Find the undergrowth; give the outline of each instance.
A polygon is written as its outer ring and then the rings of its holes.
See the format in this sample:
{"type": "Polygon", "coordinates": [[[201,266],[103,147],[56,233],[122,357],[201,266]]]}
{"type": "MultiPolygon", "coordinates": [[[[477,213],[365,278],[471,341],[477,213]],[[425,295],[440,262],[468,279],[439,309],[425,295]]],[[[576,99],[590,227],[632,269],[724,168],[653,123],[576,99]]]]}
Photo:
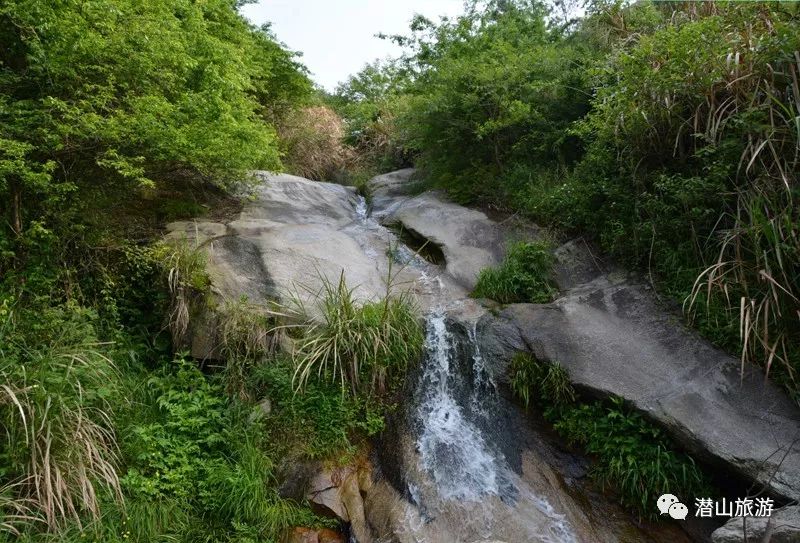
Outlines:
{"type": "Polygon", "coordinates": [[[612,490],[624,506],[641,517],[653,520],[661,519],[654,505],[661,494],[668,493],[683,496],[707,495],[711,483],[692,457],[678,449],[667,434],[617,397],[604,401],[588,401],[580,397],[572,387],[567,370],[558,363],[546,364],[527,354],[519,353],[511,360],[511,386],[514,393],[527,407],[532,405],[541,410],[544,417],[562,437],[570,443],[578,446],[593,458],[591,476],[602,488],[612,490]]]}

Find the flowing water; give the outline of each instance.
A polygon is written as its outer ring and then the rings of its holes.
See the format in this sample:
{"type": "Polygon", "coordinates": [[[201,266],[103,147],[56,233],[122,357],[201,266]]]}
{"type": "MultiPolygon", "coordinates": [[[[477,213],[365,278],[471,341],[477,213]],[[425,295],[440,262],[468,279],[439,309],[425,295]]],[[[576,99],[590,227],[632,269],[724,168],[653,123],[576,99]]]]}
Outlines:
{"type": "Polygon", "coordinates": [[[425,320],[425,349],[419,369],[412,376],[412,386],[403,413],[395,418],[383,444],[387,456],[380,456],[377,498],[367,500],[367,515],[376,532],[374,543],[475,543],[479,542],[552,543],[651,541],[640,537],[626,520],[606,520],[620,517],[618,510],[591,501],[584,495],[576,500],[572,493],[582,491],[566,486],[552,453],[521,414],[500,395],[490,369],[491,361],[484,360],[476,340],[476,320],[484,310],[438,266],[422,258],[370,214],[366,201],[360,197],[354,204],[354,219],[346,231],[379,262],[382,252],[402,267],[405,283],[427,313],[425,320]]]}
{"type": "Polygon", "coordinates": [[[426,349],[422,370],[416,390],[413,417],[417,434],[415,448],[419,456],[419,470],[410,472],[409,487],[412,500],[422,513],[422,521],[417,528],[409,531],[419,533],[418,541],[429,541],[425,524],[433,524],[437,531],[445,530],[458,541],[477,541],[512,535],[525,541],[548,543],[570,543],[577,540],[563,514],[558,513],[545,497],[538,495],[508,465],[502,452],[486,429],[499,423],[493,416],[492,410],[497,404],[497,391],[474,341],[474,328],[467,328],[467,335],[452,333],[446,312],[438,311],[426,318],[426,349]]]}
{"type": "Polygon", "coordinates": [[[424,543],[480,541],[514,534],[509,540],[549,543],[570,543],[575,540],[564,516],[556,512],[546,498],[538,495],[510,469],[503,454],[487,430],[497,425],[493,411],[497,403],[497,389],[476,346],[474,325],[466,329],[466,334],[453,334],[450,312],[473,302],[452,300],[452,292],[444,288],[441,278],[442,269],[422,258],[371,216],[366,200],[360,196],[355,203],[354,221],[348,228],[350,235],[357,239],[364,250],[377,256],[376,239],[388,240],[389,257],[413,273],[415,286],[426,299],[426,305],[438,308],[426,315],[425,353],[413,396],[413,404],[407,413],[408,425],[407,440],[412,446],[404,460],[408,502],[405,518],[394,530],[403,541],[424,543]]]}

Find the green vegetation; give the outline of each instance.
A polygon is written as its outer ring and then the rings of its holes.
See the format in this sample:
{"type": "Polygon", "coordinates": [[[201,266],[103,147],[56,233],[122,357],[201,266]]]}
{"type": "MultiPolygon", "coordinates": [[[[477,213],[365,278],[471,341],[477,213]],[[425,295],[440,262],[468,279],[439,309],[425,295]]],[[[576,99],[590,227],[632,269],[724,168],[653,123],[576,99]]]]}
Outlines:
{"type": "MultiPolygon", "coordinates": [[[[237,13],[238,0],[136,0],[5,0],[0,10],[0,398],[0,541],[274,542],[285,525],[324,525],[304,504],[278,497],[277,467],[288,459],[314,458],[337,463],[357,456],[365,439],[380,431],[407,369],[421,351],[422,333],[411,303],[401,295],[361,304],[344,282],[326,284],[317,305],[298,315],[255,308],[245,300],[218,306],[219,351],[228,359],[224,370],[188,360],[189,324],[213,305],[203,253],[190,243],[158,243],[165,222],[238,209],[237,192],[253,169],[289,169],[308,176],[363,185],[372,173],[416,163],[430,184],[448,191],[457,201],[499,207],[561,231],[587,236],[626,265],[646,269],[662,292],[682,301],[695,325],[717,343],[762,367],[797,397],[796,373],[800,367],[800,242],[796,201],[800,112],[798,4],[750,2],[589,2],[584,18],[568,21],[537,0],[473,0],[463,16],[435,23],[418,16],[409,35],[389,37],[407,48],[401,59],[369,65],[330,96],[316,94],[303,68],[266,28],[254,28],[237,13]],[[276,346],[296,346],[292,361],[279,355],[276,346]]],[[[539,404],[558,431],[597,458],[595,476],[635,509],[663,489],[690,496],[706,483],[689,457],[672,449],[666,436],[618,401],[579,403],[563,369],[517,360],[513,386],[526,403],[539,404]]],[[[503,266],[483,272],[475,294],[503,302],[551,300],[550,253],[542,244],[513,245],[503,266]]]]}
{"type": "MultiPolygon", "coordinates": [[[[9,0],[0,6],[0,289],[0,541],[47,542],[276,542],[288,525],[331,526],[331,520],[317,518],[303,502],[280,498],[278,472],[284,461],[314,459],[337,463],[356,457],[365,439],[380,430],[392,397],[371,398],[346,392],[327,378],[306,380],[304,393],[293,389],[294,364],[277,354],[277,343],[302,340],[302,327],[286,331],[282,315],[254,307],[245,300],[227,303],[213,301],[204,251],[186,239],[159,243],[165,222],[237,210],[241,203],[231,195],[249,182],[248,170],[282,168],[281,158],[293,169],[327,177],[342,166],[326,157],[325,145],[345,146],[329,129],[306,121],[341,122],[319,104],[305,70],[266,28],[254,28],[237,13],[234,0],[69,1],[9,0]],[[188,358],[190,322],[207,316],[212,306],[218,316],[216,346],[228,362],[223,369],[188,358]]],[[[401,380],[402,356],[420,348],[399,343],[393,333],[420,334],[406,303],[387,299],[384,304],[354,309],[366,335],[375,332],[394,359],[360,358],[354,382],[375,381],[376,388],[401,380]]],[[[352,352],[336,355],[349,368],[352,352]]]]}
{"type": "Polygon", "coordinates": [[[621,398],[612,398],[606,401],[587,401],[579,397],[571,386],[568,373],[561,365],[543,363],[526,354],[519,353],[511,361],[511,385],[515,395],[522,400],[525,406],[535,405],[560,435],[572,444],[578,445],[594,459],[590,475],[605,489],[609,489],[616,493],[621,503],[641,517],[658,520],[658,514],[651,505],[665,492],[680,495],[706,495],[710,483],[692,457],[678,450],[664,431],[625,404],[621,398]]]}
{"type": "Polygon", "coordinates": [[[557,291],[550,277],[552,273],[553,257],[549,246],[542,242],[519,242],[510,246],[503,261],[499,267],[481,270],[476,286],[471,295],[476,298],[490,298],[502,303],[530,302],[535,303],[546,303],[552,300],[557,291]]]}
{"type": "Polygon", "coordinates": [[[342,389],[349,387],[353,393],[383,394],[397,390],[406,374],[407,365],[419,358],[424,338],[422,328],[410,299],[404,296],[392,296],[389,288],[381,301],[359,303],[354,294],[354,289],[347,287],[343,271],[337,283],[324,279],[317,306],[310,309],[300,304],[302,336],[295,350],[297,360],[296,383],[301,390],[313,374],[340,380],[342,389]],[[313,317],[316,309],[322,317],[322,323],[313,317]]]}
{"type": "Polygon", "coordinates": [[[732,352],[741,351],[742,361],[757,363],[794,395],[799,388],[794,377],[800,367],[800,292],[800,252],[797,215],[800,99],[800,35],[796,32],[800,10],[797,4],[781,2],[620,2],[596,0],[587,3],[585,16],[570,21],[538,0],[474,0],[462,16],[435,23],[420,16],[412,22],[410,35],[391,37],[407,51],[394,62],[368,66],[337,91],[333,101],[362,147],[369,147],[370,127],[380,126],[378,163],[398,154],[412,158],[430,184],[446,189],[458,201],[503,208],[565,233],[592,239],[624,265],[643,269],[661,291],[684,304],[690,320],[713,341],[732,352]]]}

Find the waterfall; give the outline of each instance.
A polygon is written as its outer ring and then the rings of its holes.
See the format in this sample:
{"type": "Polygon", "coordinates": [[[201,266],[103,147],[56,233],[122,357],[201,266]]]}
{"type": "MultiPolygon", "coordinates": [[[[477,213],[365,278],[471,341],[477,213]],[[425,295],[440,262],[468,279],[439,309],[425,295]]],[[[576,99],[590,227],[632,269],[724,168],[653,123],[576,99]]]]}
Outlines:
{"type": "Polygon", "coordinates": [[[363,224],[367,222],[368,216],[368,205],[366,200],[363,196],[359,195],[356,202],[355,210],[356,218],[359,222],[363,224]]]}
{"type": "MultiPolygon", "coordinates": [[[[452,365],[455,359],[456,347],[452,334],[448,331],[444,314],[436,314],[427,319],[426,362],[422,379],[424,384],[417,408],[417,416],[421,424],[421,432],[417,440],[423,468],[431,474],[443,499],[477,501],[486,494],[500,495],[502,472],[496,454],[482,436],[480,431],[469,419],[465,410],[459,403],[453,386],[456,376],[452,365]]],[[[478,406],[480,402],[473,402],[472,406],[478,406]]]]}
{"type": "Polygon", "coordinates": [[[392,530],[394,538],[385,540],[406,543],[469,543],[492,540],[549,543],[571,543],[577,541],[569,524],[544,495],[512,469],[499,443],[515,439],[512,431],[504,426],[502,400],[476,340],[475,320],[454,317],[470,305],[471,301],[453,297],[442,281],[440,267],[424,259],[370,215],[366,199],[359,197],[354,203],[354,220],[345,229],[368,255],[378,260],[383,252],[402,269],[411,270],[415,295],[428,296],[427,307],[438,307],[425,318],[425,348],[401,434],[394,446],[401,450],[405,497],[404,513],[396,518],[392,530]],[[384,243],[387,250],[375,250],[384,243]]]}
{"type": "Polygon", "coordinates": [[[500,421],[496,420],[497,390],[476,343],[474,325],[455,332],[449,328],[453,326],[444,312],[436,312],[426,318],[426,339],[423,366],[417,386],[412,417],[417,429],[416,444],[420,470],[428,480],[409,481],[409,490],[412,498],[431,520],[441,514],[451,515],[458,526],[457,538],[470,537],[470,541],[493,536],[497,530],[506,530],[508,523],[515,524],[513,530],[527,541],[550,543],[568,543],[577,541],[564,516],[558,513],[548,501],[529,488],[509,466],[501,450],[483,428],[497,426],[500,421]]]}

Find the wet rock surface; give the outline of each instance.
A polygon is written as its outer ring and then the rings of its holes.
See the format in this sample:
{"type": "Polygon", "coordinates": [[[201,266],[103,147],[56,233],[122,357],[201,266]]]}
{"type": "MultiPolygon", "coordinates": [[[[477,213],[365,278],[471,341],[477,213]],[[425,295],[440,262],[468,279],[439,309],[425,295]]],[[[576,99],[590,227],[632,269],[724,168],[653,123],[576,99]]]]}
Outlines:
{"type": "Polygon", "coordinates": [[[675,438],[698,456],[716,464],[723,463],[727,468],[778,497],[800,499],[800,454],[796,442],[800,434],[800,412],[780,390],[765,379],[760,372],[746,368],[743,375],[738,361],[717,349],[683,326],[678,316],[661,307],[648,289],[623,277],[603,276],[591,282],[571,290],[550,305],[519,304],[508,306],[496,316],[486,314],[479,326],[479,342],[496,375],[503,379],[510,356],[516,351],[529,351],[542,360],[559,362],[566,368],[575,384],[600,396],[620,395],[654,420],[665,426],[675,438]]]}
{"type": "Polygon", "coordinates": [[[771,517],[760,517],[734,518],[712,533],[712,543],[744,543],[749,542],[790,543],[800,542],[800,506],[792,506],[775,511],[771,517]]]}
{"type": "MultiPolygon", "coordinates": [[[[398,283],[415,295],[430,327],[435,321],[450,353],[445,366],[430,365],[431,357],[409,378],[414,385],[404,412],[395,414],[376,451],[376,464],[367,472],[353,468],[345,478],[309,465],[290,477],[284,493],[307,498],[350,525],[360,543],[518,541],[592,542],[687,541],[677,524],[641,526],[588,484],[586,463],[563,449],[503,395],[508,360],[516,351],[529,351],[541,359],[562,362],[577,385],[598,395],[619,395],[663,425],[690,450],[785,498],[800,498],[800,459],[791,444],[800,436],[800,417],[796,408],[758,373],[740,377],[738,361],[715,349],[682,326],[680,315],[659,305],[649,290],[599,261],[587,244],[576,240],[557,249],[556,279],[565,294],[550,305],[483,306],[467,297],[482,268],[499,263],[510,240],[537,238],[538,229],[458,206],[436,193],[408,194],[414,171],[405,169],[372,180],[372,213],[353,189],[285,175],[260,174],[264,183],[238,216],[226,224],[207,221],[172,223],[168,237],[186,238],[207,251],[213,291],[218,303],[246,296],[250,302],[285,301],[298,294],[310,301],[324,280],[337,281],[342,273],[363,301],[383,296],[391,261],[398,283]],[[424,259],[385,225],[401,225],[419,239],[436,245],[444,258],[444,264],[424,259]]],[[[216,320],[213,312],[194,319],[191,336],[194,357],[214,357],[216,320]]],[[[429,354],[436,334],[429,329],[429,354]]]]}

